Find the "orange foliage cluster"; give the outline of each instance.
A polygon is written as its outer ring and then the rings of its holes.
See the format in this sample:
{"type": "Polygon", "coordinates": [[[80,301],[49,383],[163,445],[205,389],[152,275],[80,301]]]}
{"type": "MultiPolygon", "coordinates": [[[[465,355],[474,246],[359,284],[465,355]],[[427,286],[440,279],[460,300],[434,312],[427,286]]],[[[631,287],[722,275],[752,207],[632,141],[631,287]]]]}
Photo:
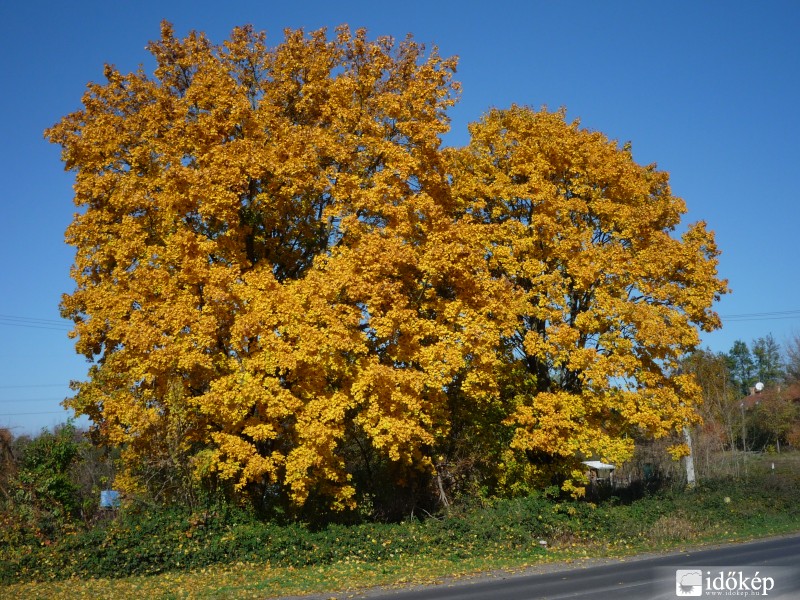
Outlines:
{"type": "Polygon", "coordinates": [[[105,442],[124,446],[129,465],[167,440],[174,440],[199,475],[213,473],[242,489],[255,482],[278,484],[297,505],[318,494],[338,508],[352,505],[356,494],[344,448],[357,444],[404,472],[432,472],[467,445],[493,454],[493,479],[501,484],[514,472],[533,479],[554,459],[567,478],[581,457],[620,461],[631,455],[633,433],[661,437],[694,420],[699,391],[691,376],[671,376],[679,358],[698,344],[697,330],[720,325],[710,305],[727,287],[717,276],[713,235],[700,223],[675,236],[685,204],[670,193],[667,174],[634,163],[629,149],[565,120],[564,114],[518,107],[492,111],[471,127],[471,143],[462,149],[442,149],[441,137],[448,129],[446,110],[456,101],[455,63],[411,41],[368,40],[364,31],[287,31],[283,42],[270,49],[263,34],[240,27],[219,47],[197,32],[179,40],[165,22],[160,40],[148,46],[158,65],[153,75],[105,69],[106,83],[89,85],[80,109],[46,132],[62,148],[66,168],[75,172],[76,214],[66,238],[77,250],[73,273],[77,288],[62,300],[63,315],[73,319],[77,350],[94,362],[68,406],[92,419],[105,442]]]}

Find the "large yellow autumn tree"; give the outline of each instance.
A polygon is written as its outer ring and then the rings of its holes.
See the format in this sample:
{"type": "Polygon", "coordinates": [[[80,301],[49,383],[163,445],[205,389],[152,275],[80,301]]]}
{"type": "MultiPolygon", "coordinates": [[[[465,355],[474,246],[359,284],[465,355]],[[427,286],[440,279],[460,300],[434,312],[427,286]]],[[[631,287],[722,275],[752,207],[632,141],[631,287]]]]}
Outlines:
{"type": "Polygon", "coordinates": [[[123,74],[108,65],[104,83],[89,85],[81,108],[46,132],[62,148],[66,168],[75,172],[76,215],[66,238],[76,249],[74,291],[63,298],[62,313],[75,322],[76,349],[92,361],[88,377],[67,405],[92,419],[100,440],[123,448],[126,471],[117,484],[132,492],[155,480],[151,469],[163,467],[162,488],[208,475],[259,498],[285,497],[298,506],[315,497],[341,509],[383,484],[409,486],[434,477],[443,501],[458,475],[456,464],[470,464],[478,477],[501,486],[514,477],[537,481],[554,476],[568,486],[575,462],[590,456],[622,461],[630,454],[632,433],[664,436],[693,420],[698,391],[689,376],[672,376],[678,358],[698,344],[697,329],[719,325],[709,307],[726,286],[717,279],[713,236],[700,224],[675,237],[685,206],[669,192],[666,174],[636,164],[627,150],[563,120],[563,114],[517,108],[492,112],[472,127],[469,147],[443,151],[440,138],[448,129],[447,109],[456,100],[455,63],[411,41],[368,40],[364,31],[286,31],[283,42],[268,48],[265,36],[245,26],[218,47],[197,32],[179,40],[165,22],[160,40],[148,46],[157,63],[156,72],[123,74]]]}

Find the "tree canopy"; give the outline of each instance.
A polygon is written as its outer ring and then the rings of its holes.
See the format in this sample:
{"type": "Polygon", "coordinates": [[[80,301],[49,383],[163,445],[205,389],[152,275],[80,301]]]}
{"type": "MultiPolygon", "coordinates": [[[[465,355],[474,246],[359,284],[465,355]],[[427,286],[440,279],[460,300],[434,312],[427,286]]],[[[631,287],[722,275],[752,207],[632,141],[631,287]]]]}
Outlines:
{"type": "Polygon", "coordinates": [[[106,82],[89,84],[82,106],[46,132],[62,148],[66,169],[74,171],[77,212],[66,237],[76,249],[73,292],[63,297],[62,313],[75,322],[76,349],[93,364],[67,405],[92,419],[99,439],[123,447],[128,469],[117,485],[133,492],[146,484],[142,465],[157,454],[172,457],[198,479],[213,477],[243,491],[282,496],[298,506],[315,497],[337,508],[351,506],[381,478],[403,487],[437,476],[439,485],[454,485],[457,462],[467,460],[496,489],[555,481],[577,491],[582,458],[625,461],[637,436],[664,437],[695,420],[701,394],[691,374],[677,373],[679,360],[698,345],[698,331],[720,326],[711,304],[728,289],[715,273],[718,250],[704,222],[682,226],[685,203],[670,192],[667,173],[635,163],[630,148],[566,120],[565,113],[519,107],[491,111],[470,127],[470,143],[464,148],[442,148],[449,124],[446,111],[457,100],[456,64],[408,38],[368,40],[364,30],[291,31],[273,48],[252,27],[237,28],[221,46],[198,32],[179,40],[164,22],[160,40],[148,44],[157,64],[154,74],[105,69],[106,82]]]}

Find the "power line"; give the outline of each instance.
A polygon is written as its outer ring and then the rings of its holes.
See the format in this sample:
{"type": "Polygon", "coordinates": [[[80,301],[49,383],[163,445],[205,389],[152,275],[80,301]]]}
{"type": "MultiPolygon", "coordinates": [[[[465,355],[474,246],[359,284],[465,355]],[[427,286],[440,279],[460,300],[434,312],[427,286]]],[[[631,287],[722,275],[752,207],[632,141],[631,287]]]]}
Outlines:
{"type": "Polygon", "coordinates": [[[790,309],[792,310],[776,311],[766,312],[746,313],[727,315],[727,318],[748,317],[766,316],[779,315],[789,315],[800,314],[800,309],[790,309]]]}
{"type": "Polygon", "coordinates": [[[64,324],[62,319],[54,319],[40,318],[26,317],[15,315],[0,314],[0,318],[5,319],[24,321],[35,322],[46,324],[57,324],[62,325],[64,324]]]}
{"type": "Polygon", "coordinates": [[[792,317],[787,316],[785,317],[770,317],[750,318],[728,319],[723,319],[724,322],[733,323],[759,321],[783,320],[800,318],[800,315],[792,317]]]}
{"type": "Polygon", "coordinates": [[[766,312],[746,313],[727,315],[721,315],[720,317],[723,321],[730,322],[755,321],[772,320],[793,319],[800,318],[800,310],[793,310],[778,311],[766,312]]]}
{"type": "Polygon", "coordinates": [[[0,386],[0,389],[23,389],[28,388],[51,387],[68,387],[68,384],[27,384],[25,385],[8,385],[0,386]]]}
{"type": "Polygon", "coordinates": [[[60,402],[64,400],[64,398],[42,398],[20,399],[6,399],[0,398],[0,403],[13,403],[36,402],[60,402]]]}
{"type": "Polygon", "coordinates": [[[41,326],[37,325],[29,325],[18,323],[6,322],[0,319],[0,325],[16,327],[33,329],[48,330],[64,332],[68,332],[71,330],[68,328],[54,327],[41,326]]]}
{"type": "Polygon", "coordinates": [[[0,413],[0,417],[25,416],[35,415],[58,414],[63,414],[68,411],[64,410],[65,411],[50,411],[38,412],[16,413],[0,413]]]}
{"type": "Polygon", "coordinates": [[[64,331],[68,331],[72,328],[62,320],[34,318],[0,314],[0,325],[13,326],[17,327],[64,331]]]}

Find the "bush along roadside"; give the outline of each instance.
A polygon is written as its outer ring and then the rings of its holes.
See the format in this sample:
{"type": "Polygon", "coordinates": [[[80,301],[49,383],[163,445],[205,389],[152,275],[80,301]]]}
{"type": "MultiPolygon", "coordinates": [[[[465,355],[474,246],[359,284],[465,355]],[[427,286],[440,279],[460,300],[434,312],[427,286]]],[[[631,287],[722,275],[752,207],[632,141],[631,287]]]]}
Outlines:
{"type": "Polygon", "coordinates": [[[800,489],[796,480],[764,478],[745,481],[710,482],[693,491],[665,490],[628,503],[614,499],[599,505],[579,501],[557,502],[541,495],[488,502],[485,507],[451,512],[443,516],[397,523],[371,523],[313,528],[303,524],[280,524],[260,521],[248,513],[232,510],[194,514],[172,508],[158,511],[126,510],[117,518],[88,530],[70,533],[52,544],[3,545],[0,549],[0,583],[76,578],[109,578],[189,570],[239,561],[298,567],[347,562],[371,564],[418,555],[455,560],[482,556],[505,555],[535,559],[545,552],[539,541],[546,540],[549,548],[582,547],[591,552],[614,553],[616,549],[649,549],[691,542],[800,530],[800,513],[795,502],[800,489]]]}
{"type": "MultiPolygon", "coordinates": [[[[198,568],[214,564],[238,561],[258,562],[297,567],[345,561],[378,562],[402,555],[428,554],[467,557],[505,548],[532,549],[538,553],[538,540],[544,528],[539,522],[505,525],[502,512],[489,509],[485,514],[475,513],[390,524],[332,525],[316,530],[302,524],[281,525],[261,522],[244,513],[221,515],[216,513],[191,515],[174,510],[165,510],[152,516],[142,513],[122,515],[115,521],[89,531],[69,535],[49,546],[31,545],[3,549],[0,564],[0,583],[75,577],[119,577],[198,568]]],[[[536,507],[546,516],[550,508],[545,501],[536,507]]]]}

